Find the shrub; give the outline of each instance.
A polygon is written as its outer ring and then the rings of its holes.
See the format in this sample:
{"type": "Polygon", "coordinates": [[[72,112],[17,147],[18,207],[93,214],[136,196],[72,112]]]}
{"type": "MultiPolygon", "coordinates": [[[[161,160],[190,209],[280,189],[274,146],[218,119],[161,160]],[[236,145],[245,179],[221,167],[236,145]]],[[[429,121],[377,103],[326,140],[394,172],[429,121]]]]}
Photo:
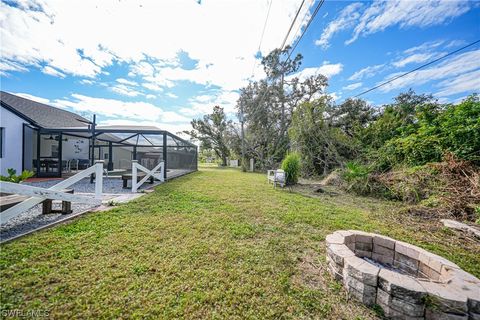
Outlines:
{"type": "MultiPolygon", "coordinates": [[[[478,166],[480,162],[480,116],[480,100],[477,95],[473,95],[457,105],[440,105],[434,104],[420,105],[412,116],[416,120],[410,125],[402,124],[399,128],[404,127],[409,129],[402,129],[400,133],[382,142],[382,144],[370,149],[369,157],[374,159],[377,170],[386,171],[401,165],[412,166],[422,165],[432,162],[440,162],[445,154],[452,154],[460,160],[474,161],[478,166]]],[[[383,120],[388,120],[386,112],[378,121],[371,125],[373,129],[383,120]]],[[[371,134],[380,135],[377,131],[371,134]]]]}
{"type": "Polygon", "coordinates": [[[370,166],[366,166],[356,162],[347,163],[342,175],[343,179],[347,182],[347,190],[355,193],[359,195],[366,195],[378,197],[383,198],[391,198],[390,192],[386,186],[379,179],[379,174],[372,172],[373,170],[370,166]]]}
{"type": "Polygon", "coordinates": [[[368,167],[357,162],[348,162],[345,169],[344,174],[344,178],[349,182],[359,179],[364,179],[369,176],[367,175],[371,172],[370,171],[368,167]]]}
{"type": "Polygon", "coordinates": [[[357,162],[348,162],[343,173],[343,178],[348,182],[347,190],[359,194],[363,195],[367,195],[371,193],[373,188],[371,184],[370,173],[371,171],[368,167],[357,162]]]}
{"type": "Polygon", "coordinates": [[[295,153],[289,153],[282,162],[281,168],[285,171],[286,177],[286,183],[289,185],[296,184],[298,181],[299,176],[301,168],[300,164],[301,160],[300,156],[298,153],[294,152],[295,153]]]}
{"type": "Polygon", "coordinates": [[[8,168],[10,169],[7,169],[8,176],[4,176],[0,175],[0,181],[4,181],[9,182],[18,183],[27,179],[34,176],[34,172],[26,170],[23,171],[20,175],[16,175],[16,170],[12,168],[8,168]]]}

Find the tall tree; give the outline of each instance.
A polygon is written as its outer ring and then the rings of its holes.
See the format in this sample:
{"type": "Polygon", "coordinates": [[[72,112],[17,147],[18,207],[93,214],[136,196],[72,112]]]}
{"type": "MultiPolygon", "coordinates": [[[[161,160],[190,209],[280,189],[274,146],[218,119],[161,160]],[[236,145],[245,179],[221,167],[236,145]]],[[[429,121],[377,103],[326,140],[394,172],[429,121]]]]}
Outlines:
{"type": "Polygon", "coordinates": [[[203,119],[195,119],[191,121],[191,123],[193,130],[184,132],[188,134],[194,139],[200,141],[203,149],[213,149],[216,154],[222,161],[223,166],[227,166],[227,158],[230,154],[230,150],[228,146],[228,142],[230,134],[231,121],[227,120],[224,109],[219,106],[214,106],[212,113],[204,116],[203,119]]]}
{"type": "Polygon", "coordinates": [[[329,96],[324,96],[309,102],[303,103],[295,109],[291,126],[290,125],[289,134],[292,141],[292,148],[300,152],[302,159],[303,176],[324,175],[337,167],[342,166],[345,161],[353,157],[353,150],[354,144],[353,139],[346,134],[340,127],[334,123],[335,118],[331,115],[335,110],[329,96]]]}
{"type": "Polygon", "coordinates": [[[427,105],[437,104],[437,101],[431,95],[417,94],[411,89],[405,93],[401,93],[394,99],[394,103],[384,106],[382,111],[376,120],[367,129],[363,138],[365,143],[370,148],[377,149],[384,145],[389,140],[396,137],[406,136],[416,131],[418,124],[416,117],[416,111],[427,105]]]}
{"type": "Polygon", "coordinates": [[[293,59],[288,59],[289,47],[282,50],[276,49],[262,60],[263,67],[267,76],[265,80],[254,82],[242,89],[237,105],[239,116],[243,116],[245,127],[245,139],[248,155],[255,158],[258,165],[263,168],[273,167],[281,161],[289,147],[288,129],[291,123],[293,111],[300,103],[311,100],[314,96],[322,92],[327,85],[327,79],[322,74],[300,79],[294,76],[301,64],[302,56],[298,55],[293,59]]]}
{"type": "Polygon", "coordinates": [[[331,110],[331,114],[334,119],[332,119],[335,125],[343,130],[349,137],[356,138],[361,134],[362,130],[368,126],[374,119],[374,110],[365,100],[359,99],[349,98],[342,103],[331,110]]]}

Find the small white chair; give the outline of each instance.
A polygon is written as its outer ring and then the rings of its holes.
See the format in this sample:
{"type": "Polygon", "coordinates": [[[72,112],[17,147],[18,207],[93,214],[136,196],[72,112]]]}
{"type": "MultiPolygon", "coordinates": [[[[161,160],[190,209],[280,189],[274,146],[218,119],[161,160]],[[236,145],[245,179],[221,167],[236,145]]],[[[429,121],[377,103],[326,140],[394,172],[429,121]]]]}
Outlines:
{"type": "Polygon", "coordinates": [[[278,170],[268,170],[267,173],[267,181],[268,183],[272,182],[274,184],[274,188],[276,188],[276,185],[279,184],[282,188],[285,186],[286,182],[286,176],[285,171],[281,169],[276,169],[278,170]]]}

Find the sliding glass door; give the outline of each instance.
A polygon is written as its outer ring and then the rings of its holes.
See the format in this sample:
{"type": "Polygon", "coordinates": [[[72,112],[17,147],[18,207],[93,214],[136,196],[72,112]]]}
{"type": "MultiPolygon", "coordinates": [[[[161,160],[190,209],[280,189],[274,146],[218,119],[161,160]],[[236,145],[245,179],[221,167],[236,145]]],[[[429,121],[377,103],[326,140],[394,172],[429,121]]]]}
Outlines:
{"type": "Polygon", "coordinates": [[[37,151],[37,160],[35,164],[38,177],[61,177],[62,167],[62,134],[56,133],[40,133],[37,139],[37,143],[39,147],[37,151]]]}

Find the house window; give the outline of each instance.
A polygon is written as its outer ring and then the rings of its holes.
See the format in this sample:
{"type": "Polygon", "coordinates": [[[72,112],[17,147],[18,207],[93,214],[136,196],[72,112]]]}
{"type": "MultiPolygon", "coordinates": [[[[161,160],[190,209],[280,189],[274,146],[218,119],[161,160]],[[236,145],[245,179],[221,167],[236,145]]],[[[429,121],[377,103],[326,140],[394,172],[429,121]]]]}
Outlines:
{"type": "Polygon", "coordinates": [[[0,158],[3,158],[3,154],[4,152],[3,153],[4,143],[4,134],[5,128],[1,127],[0,128],[0,158]]]}

